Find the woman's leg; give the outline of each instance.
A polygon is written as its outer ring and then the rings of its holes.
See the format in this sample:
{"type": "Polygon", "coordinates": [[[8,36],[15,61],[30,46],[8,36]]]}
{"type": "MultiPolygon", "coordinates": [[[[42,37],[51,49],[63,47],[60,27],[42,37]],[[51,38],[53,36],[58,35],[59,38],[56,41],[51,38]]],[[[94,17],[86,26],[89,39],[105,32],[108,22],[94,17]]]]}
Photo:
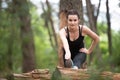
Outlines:
{"type": "Polygon", "coordinates": [[[81,52],[79,53],[73,58],[73,62],[74,66],[78,66],[76,67],[81,68],[82,64],[86,61],[86,54],[81,52]]]}
{"type": "Polygon", "coordinates": [[[65,59],[65,51],[63,49],[64,54],[63,52],[63,55],[64,67],[68,68],[72,68],[73,66],[73,61],[70,59],[65,59]]]}

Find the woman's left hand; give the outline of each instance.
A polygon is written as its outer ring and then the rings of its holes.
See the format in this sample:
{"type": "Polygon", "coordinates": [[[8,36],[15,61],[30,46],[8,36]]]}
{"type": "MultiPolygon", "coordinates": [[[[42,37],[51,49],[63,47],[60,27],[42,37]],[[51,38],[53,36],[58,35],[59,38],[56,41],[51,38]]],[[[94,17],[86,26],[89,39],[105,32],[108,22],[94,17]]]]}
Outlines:
{"type": "Polygon", "coordinates": [[[89,50],[85,48],[82,48],[78,51],[88,54],[90,54],[89,50]]]}

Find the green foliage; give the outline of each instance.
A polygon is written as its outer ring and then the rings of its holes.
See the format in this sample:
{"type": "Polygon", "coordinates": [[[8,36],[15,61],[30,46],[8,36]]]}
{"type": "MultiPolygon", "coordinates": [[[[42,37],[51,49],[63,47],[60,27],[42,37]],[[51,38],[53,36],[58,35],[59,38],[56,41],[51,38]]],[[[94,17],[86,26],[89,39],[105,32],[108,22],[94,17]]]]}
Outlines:
{"type": "Polygon", "coordinates": [[[107,34],[107,24],[105,23],[98,23],[97,26],[98,33],[101,35],[102,34],[107,34]]]}
{"type": "Polygon", "coordinates": [[[15,69],[18,69],[21,63],[21,54],[20,39],[20,35],[19,37],[20,33],[18,23],[17,18],[15,18],[15,16],[4,10],[0,12],[0,15],[3,15],[1,16],[0,17],[0,70],[1,72],[0,73],[4,73],[3,74],[8,72],[9,70],[8,64],[9,58],[10,56],[11,58],[11,59],[13,62],[12,66],[13,65],[12,69],[18,71],[15,69]]]}
{"type": "Polygon", "coordinates": [[[111,63],[112,63],[115,68],[116,66],[115,70],[116,72],[120,72],[120,59],[119,61],[120,57],[120,50],[119,52],[120,46],[120,34],[119,36],[120,32],[119,30],[116,34],[115,32],[112,37],[113,37],[112,40],[113,45],[112,43],[113,53],[110,58],[111,58],[111,63]]]}
{"type": "Polygon", "coordinates": [[[112,30],[112,49],[113,53],[110,55],[108,51],[108,40],[107,33],[107,29],[106,25],[102,24],[103,25],[99,24],[98,25],[98,29],[100,37],[100,41],[99,44],[101,51],[102,58],[101,61],[98,61],[98,59],[95,60],[95,62],[93,62],[92,66],[95,66],[103,70],[107,70],[111,71],[120,72],[120,60],[119,62],[120,57],[120,53],[118,49],[120,49],[119,43],[120,45],[120,39],[119,41],[120,37],[120,34],[119,36],[120,32],[120,31],[118,32],[116,32],[112,30]]]}
{"type": "Polygon", "coordinates": [[[53,70],[56,66],[57,62],[57,53],[55,51],[51,46],[49,38],[48,32],[46,28],[45,26],[44,28],[44,22],[42,18],[41,20],[41,16],[40,18],[37,13],[35,11],[35,7],[33,7],[31,13],[32,11],[32,28],[34,33],[35,47],[36,58],[36,62],[37,68],[48,68],[52,70],[53,72],[53,70]]]}
{"type": "Polygon", "coordinates": [[[90,78],[86,80],[113,80],[109,77],[103,77],[99,75],[101,74],[91,74],[90,78]]]}
{"type": "MultiPolygon", "coordinates": [[[[100,53],[102,60],[99,60],[97,56],[99,55],[95,53],[98,51],[94,51],[98,49],[94,49],[93,53],[91,54],[95,55],[91,58],[93,58],[91,64],[91,66],[100,67],[101,67],[101,63],[102,65],[106,64],[107,62],[107,59],[109,55],[108,52],[108,42],[106,30],[107,26],[105,24],[99,23],[97,29],[98,30],[98,34],[100,38],[99,44],[100,50],[101,53],[100,53]],[[105,63],[105,62],[106,62],[106,63],[105,63]]],[[[85,39],[85,42],[86,46],[85,44],[86,48],[89,48],[91,43],[91,39],[87,36],[85,39]]],[[[89,60],[89,55],[88,58],[89,60]]]]}
{"type": "Polygon", "coordinates": [[[63,80],[61,79],[62,77],[60,71],[56,68],[52,75],[51,80],[63,80]]]}
{"type": "MultiPolygon", "coordinates": [[[[98,28],[98,32],[100,37],[100,41],[99,44],[101,45],[99,45],[101,50],[101,54],[104,55],[106,55],[108,52],[108,44],[107,31],[107,26],[104,22],[104,24],[102,23],[98,23],[97,27],[98,26],[97,30],[98,28]]],[[[104,57],[105,56],[103,56],[103,57],[104,57]]]]}
{"type": "MultiPolygon", "coordinates": [[[[21,46],[20,29],[20,23],[18,18],[18,14],[17,13],[13,14],[7,11],[4,10],[0,12],[0,43],[0,73],[5,72],[7,72],[8,68],[8,62],[9,52],[10,54],[9,49],[11,50],[12,55],[9,55],[12,57],[13,65],[13,72],[21,72],[22,66],[22,55],[21,46]]],[[[36,58],[36,68],[50,68],[52,70],[56,67],[57,61],[57,54],[53,48],[51,46],[48,34],[46,27],[44,27],[44,22],[41,18],[40,15],[38,15],[36,11],[36,7],[34,7],[31,3],[30,5],[31,21],[31,25],[34,35],[35,50],[36,58]]]]}

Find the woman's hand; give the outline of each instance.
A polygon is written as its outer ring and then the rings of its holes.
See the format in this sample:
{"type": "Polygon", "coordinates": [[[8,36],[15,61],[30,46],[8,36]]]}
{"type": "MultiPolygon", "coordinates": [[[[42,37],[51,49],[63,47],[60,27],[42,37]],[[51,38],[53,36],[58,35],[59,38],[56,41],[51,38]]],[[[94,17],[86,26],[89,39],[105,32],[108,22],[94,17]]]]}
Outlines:
{"type": "Polygon", "coordinates": [[[90,54],[90,51],[89,50],[85,48],[82,48],[78,51],[88,54],[90,54]]]}
{"type": "Polygon", "coordinates": [[[68,53],[65,54],[65,59],[71,59],[71,55],[68,53]]]}

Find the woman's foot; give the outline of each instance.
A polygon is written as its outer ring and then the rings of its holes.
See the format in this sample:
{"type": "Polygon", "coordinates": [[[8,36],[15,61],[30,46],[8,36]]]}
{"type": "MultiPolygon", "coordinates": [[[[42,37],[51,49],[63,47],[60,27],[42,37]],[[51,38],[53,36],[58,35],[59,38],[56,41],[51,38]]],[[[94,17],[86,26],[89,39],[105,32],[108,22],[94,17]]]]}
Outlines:
{"type": "Polygon", "coordinates": [[[73,66],[73,69],[78,69],[78,67],[77,66],[73,66]]]}
{"type": "Polygon", "coordinates": [[[65,67],[68,68],[72,68],[73,64],[72,60],[70,59],[66,59],[65,62],[65,67]]]}

